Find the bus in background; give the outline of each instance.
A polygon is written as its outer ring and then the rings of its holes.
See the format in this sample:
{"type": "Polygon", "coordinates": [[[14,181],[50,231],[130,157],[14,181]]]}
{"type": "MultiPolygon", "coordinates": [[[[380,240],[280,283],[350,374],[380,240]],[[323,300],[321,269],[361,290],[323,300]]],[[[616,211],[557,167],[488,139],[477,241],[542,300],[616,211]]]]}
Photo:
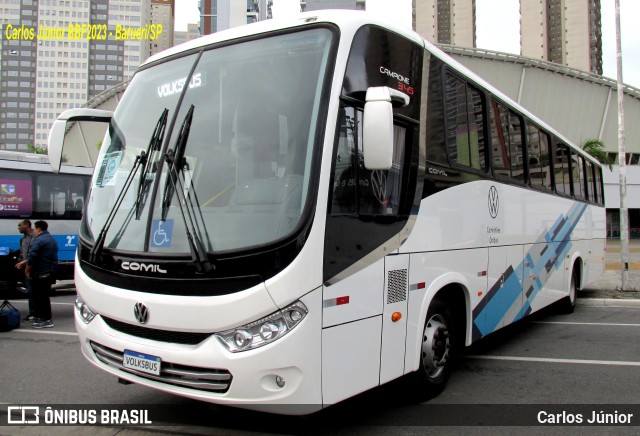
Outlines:
{"type": "Polygon", "coordinates": [[[1,150],[0,155],[0,255],[3,271],[0,278],[0,289],[13,290],[22,280],[22,273],[14,268],[15,260],[19,255],[21,234],[16,230],[19,220],[28,219],[33,223],[38,220],[46,220],[49,225],[49,230],[58,243],[59,268],[57,274],[57,280],[73,280],[73,267],[78,238],[78,231],[91,176],[93,169],[62,165],[60,174],[53,173],[47,155],[7,151],[1,150]]]}
{"type": "MultiPolygon", "coordinates": [[[[575,307],[577,290],[598,277],[604,269],[605,219],[601,166],[551,127],[410,30],[360,11],[317,11],[287,21],[269,20],[220,32],[175,47],[150,58],[133,77],[112,118],[99,155],[81,228],[76,271],[76,325],[83,354],[92,364],[121,380],[200,400],[292,414],[317,410],[404,375],[412,379],[415,389],[432,396],[443,390],[460,349],[557,301],[569,313],[575,307]]],[[[60,138],[72,116],[63,113],[50,134],[49,152],[61,155],[60,138]]],[[[77,117],[91,117],[92,111],[84,108],[77,117]]]]}

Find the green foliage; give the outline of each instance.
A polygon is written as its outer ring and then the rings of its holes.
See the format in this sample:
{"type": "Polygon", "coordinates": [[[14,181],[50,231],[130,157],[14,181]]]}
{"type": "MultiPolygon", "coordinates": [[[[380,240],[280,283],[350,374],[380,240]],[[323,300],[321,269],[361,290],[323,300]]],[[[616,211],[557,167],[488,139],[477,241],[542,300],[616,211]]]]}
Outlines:
{"type": "Polygon", "coordinates": [[[611,171],[612,170],[612,166],[615,162],[607,153],[604,148],[604,144],[598,139],[589,139],[583,144],[582,149],[601,163],[607,165],[611,171]]]}
{"type": "Polygon", "coordinates": [[[47,148],[45,147],[36,147],[35,145],[31,144],[27,144],[27,149],[28,147],[29,152],[37,154],[47,155],[47,148]]]}

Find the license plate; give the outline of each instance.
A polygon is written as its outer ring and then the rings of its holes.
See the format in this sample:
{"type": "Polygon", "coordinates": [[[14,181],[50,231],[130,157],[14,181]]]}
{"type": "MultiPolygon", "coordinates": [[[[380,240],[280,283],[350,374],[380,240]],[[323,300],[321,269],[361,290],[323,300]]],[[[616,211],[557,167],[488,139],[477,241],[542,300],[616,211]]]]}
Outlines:
{"type": "Polygon", "coordinates": [[[124,355],[123,366],[126,368],[154,375],[160,375],[160,371],[161,361],[160,357],[145,354],[129,350],[124,350],[124,355]]]}

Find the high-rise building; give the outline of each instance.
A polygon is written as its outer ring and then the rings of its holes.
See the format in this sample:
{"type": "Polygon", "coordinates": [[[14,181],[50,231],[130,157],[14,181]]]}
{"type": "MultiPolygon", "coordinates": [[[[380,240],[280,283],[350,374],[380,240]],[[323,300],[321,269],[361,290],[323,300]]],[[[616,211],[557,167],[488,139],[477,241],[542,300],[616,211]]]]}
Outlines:
{"type": "Polygon", "coordinates": [[[300,2],[301,12],[312,11],[324,9],[340,9],[361,10],[365,10],[365,6],[366,0],[301,0],[300,2]]]}
{"type": "Polygon", "coordinates": [[[150,23],[162,26],[162,31],[159,36],[159,37],[150,42],[150,56],[173,46],[174,42],[174,28],[175,6],[175,0],[151,0],[151,10],[150,23]]]}
{"type": "Polygon", "coordinates": [[[414,29],[428,41],[439,44],[447,44],[468,47],[476,47],[475,0],[413,0],[414,22],[414,29]]]}
{"type": "Polygon", "coordinates": [[[62,111],[84,105],[89,99],[109,88],[131,78],[136,69],[149,55],[150,36],[142,30],[149,28],[150,0],[66,0],[46,1],[24,0],[0,0],[2,34],[0,44],[0,149],[27,150],[29,145],[45,147],[51,124],[62,111]]]}
{"type": "Polygon", "coordinates": [[[200,31],[202,35],[206,35],[238,26],[251,23],[267,18],[267,13],[268,7],[267,0],[200,0],[200,31]]]}
{"type": "Polygon", "coordinates": [[[520,0],[521,26],[521,55],[569,66],[578,69],[602,75],[602,42],[600,0],[520,0]]]}
{"type": "Polygon", "coordinates": [[[173,45],[178,45],[183,43],[197,38],[201,36],[200,33],[199,25],[195,23],[187,23],[187,31],[180,31],[174,30],[174,40],[173,45]]]}

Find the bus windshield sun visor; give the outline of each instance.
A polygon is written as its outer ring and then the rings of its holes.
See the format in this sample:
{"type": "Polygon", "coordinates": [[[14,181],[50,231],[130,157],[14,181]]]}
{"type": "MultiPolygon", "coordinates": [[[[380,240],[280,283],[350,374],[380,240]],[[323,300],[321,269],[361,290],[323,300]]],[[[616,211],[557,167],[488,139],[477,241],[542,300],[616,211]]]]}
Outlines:
{"type": "Polygon", "coordinates": [[[196,191],[190,177],[187,182],[187,174],[190,169],[187,161],[184,156],[193,117],[195,106],[191,105],[181,126],[179,134],[174,148],[167,150],[164,157],[167,167],[168,174],[163,191],[161,220],[166,221],[174,194],[178,196],[178,205],[184,224],[189,247],[193,261],[196,265],[199,273],[207,273],[214,269],[208,258],[206,250],[202,241],[202,236],[205,236],[209,246],[209,250],[212,251],[211,244],[200,206],[196,191]]]}
{"type": "MultiPolygon", "coordinates": [[[[137,171],[142,165],[143,167],[140,177],[140,184],[136,201],[136,206],[128,215],[125,223],[129,222],[134,210],[138,219],[149,189],[150,182],[148,176],[150,168],[154,167],[152,158],[156,151],[160,150],[168,117],[168,109],[165,108],[159,118],[146,151],[142,151],[135,159],[135,161],[113,206],[110,211],[108,216],[91,251],[90,260],[92,263],[96,263],[103,249],[107,233],[129,189],[137,171]]],[[[121,236],[121,232],[119,232],[114,239],[116,245],[121,236]]],[[[114,247],[114,241],[109,245],[114,247]]],[[[126,227],[126,224],[121,227],[126,227]]]]}

